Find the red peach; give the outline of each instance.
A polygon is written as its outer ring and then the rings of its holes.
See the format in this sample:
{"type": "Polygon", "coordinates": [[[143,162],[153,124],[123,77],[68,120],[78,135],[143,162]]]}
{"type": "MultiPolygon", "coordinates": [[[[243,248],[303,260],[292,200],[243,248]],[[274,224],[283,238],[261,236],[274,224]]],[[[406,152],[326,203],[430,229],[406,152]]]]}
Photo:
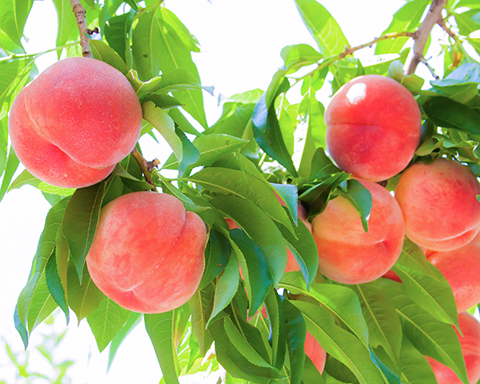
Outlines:
{"type": "Polygon", "coordinates": [[[86,259],[88,269],[93,280],[102,292],[120,305],[132,311],[147,313],[157,313],[169,311],[182,305],[195,293],[202,276],[204,265],[204,249],[207,238],[206,228],[203,222],[195,213],[186,212],[181,202],[171,195],[152,192],[134,192],[120,197],[107,204],[102,210],[93,243],[86,259]]]}
{"type": "Polygon", "coordinates": [[[305,353],[311,360],[315,366],[318,370],[321,375],[325,367],[326,359],[326,352],[320,345],[316,339],[307,331],[306,335],[304,349],[305,347],[305,353]]]}
{"type": "MultiPolygon", "coordinates": [[[[463,337],[455,330],[460,342],[466,366],[468,379],[470,384],[476,384],[480,378],[480,324],[475,317],[466,312],[464,312],[459,314],[459,322],[463,337]]],[[[461,383],[454,371],[429,356],[425,356],[435,374],[438,384],[461,384],[461,383]]]]}
{"type": "Polygon", "coordinates": [[[433,265],[437,267],[447,280],[451,287],[456,301],[458,312],[462,312],[480,303],[480,285],[478,281],[480,274],[480,233],[473,240],[473,241],[462,247],[454,250],[444,252],[432,251],[426,251],[427,258],[433,265]]]}
{"type": "Polygon", "coordinates": [[[380,181],[388,179],[402,171],[411,160],[420,141],[421,129],[421,114],[416,100],[406,88],[396,81],[390,78],[377,75],[368,75],[358,77],[344,85],[333,97],[325,113],[327,151],[339,167],[356,177],[372,181],[380,181]]]}
{"type": "Polygon", "coordinates": [[[135,92],[125,76],[120,72],[106,63],[94,59],[77,57],[64,59],[50,66],[20,92],[12,105],[9,117],[9,130],[13,148],[19,159],[30,173],[47,183],[61,187],[76,188],[83,187],[97,183],[109,175],[117,163],[129,154],[139,137],[142,121],[142,109],[135,92]]]}
{"type": "Polygon", "coordinates": [[[395,196],[402,210],[405,219],[406,233],[411,240],[420,246],[434,251],[447,251],[462,247],[471,241],[480,230],[480,203],[476,197],[480,192],[480,185],[471,171],[465,166],[455,161],[441,158],[429,165],[419,163],[411,166],[402,174],[395,191],[395,196]]]}
{"type": "Polygon", "coordinates": [[[382,276],[392,267],[400,255],[403,245],[405,230],[403,218],[400,208],[391,194],[383,187],[375,183],[363,180],[358,180],[372,194],[372,207],[368,224],[368,232],[364,231],[359,214],[349,201],[340,196],[329,201],[325,210],[314,218],[312,222],[313,234],[319,253],[319,261],[320,271],[330,279],[347,284],[357,284],[369,282],[382,276]]]}

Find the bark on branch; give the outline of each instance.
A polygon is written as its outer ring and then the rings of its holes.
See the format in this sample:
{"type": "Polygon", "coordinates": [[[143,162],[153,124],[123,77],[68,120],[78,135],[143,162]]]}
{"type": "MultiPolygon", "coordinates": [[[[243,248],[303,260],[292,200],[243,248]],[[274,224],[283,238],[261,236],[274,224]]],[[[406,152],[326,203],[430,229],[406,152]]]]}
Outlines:
{"type": "Polygon", "coordinates": [[[89,41],[87,34],[89,34],[89,30],[87,29],[86,16],[86,12],[83,6],[81,5],[80,0],[70,0],[71,5],[76,18],[77,24],[79,29],[81,41],[80,42],[82,49],[82,53],[83,57],[88,57],[88,58],[92,57],[89,41]]]}
{"type": "Polygon", "coordinates": [[[434,25],[443,20],[442,15],[442,10],[446,5],[448,0],[433,0],[428,13],[421,25],[415,32],[413,38],[414,40],[413,55],[408,65],[406,73],[407,75],[411,75],[415,72],[416,68],[420,62],[424,61],[424,52],[426,43],[429,36],[434,25]]]}

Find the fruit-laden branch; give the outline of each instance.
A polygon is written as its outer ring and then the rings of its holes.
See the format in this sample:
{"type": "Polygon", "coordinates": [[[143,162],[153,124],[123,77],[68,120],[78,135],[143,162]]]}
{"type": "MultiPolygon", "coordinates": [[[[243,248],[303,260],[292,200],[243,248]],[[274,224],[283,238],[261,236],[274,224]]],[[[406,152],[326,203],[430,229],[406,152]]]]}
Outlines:
{"type": "Polygon", "coordinates": [[[76,18],[77,23],[79,30],[81,39],[80,43],[82,48],[82,53],[83,57],[87,57],[88,58],[92,57],[89,41],[87,34],[89,34],[89,30],[87,29],[86,16],[86,12],[83,6],[81,5],[80,0],[70,0],[71,5],[76,18]]]}
{"type": "Polygon", "coordinates": [[[424,50],[429,36],[434,25],[443,20],[442,15],[442,10],[446,5],[448,0],[433,0],[428,13],[421,25],[414,33],[413,40],[414,38],[413,55],[407,67],[406,75],[411,75],[415,72],[416,68],[420,62],[424,61],[424,50]]]}

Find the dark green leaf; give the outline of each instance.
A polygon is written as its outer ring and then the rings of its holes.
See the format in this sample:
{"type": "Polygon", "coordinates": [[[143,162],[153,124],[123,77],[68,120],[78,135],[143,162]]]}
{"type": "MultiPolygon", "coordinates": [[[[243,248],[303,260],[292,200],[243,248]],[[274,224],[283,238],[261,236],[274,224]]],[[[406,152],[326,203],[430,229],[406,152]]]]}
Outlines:
{"type": "Polygon", "coordinates": [[[286,268],[287,256],[285,242],[280,232],[270,218],[259,208],[253,203],[248,200],[232,195],[220,195],[211,200],[211,204],[228,216],[234,219],[256,244],[262,252],[270,268],[275,286],[277,286],[286,268]]]}
{"type": "Polygon", "coordinates": [[[177,137],[179,137],[182,144],[182,158],[178,167],[179,175],[183,175],[187,170],[187,169],[191,169],[193,165],[198,161],[200,157],[200,153],[198,149],[193,145],[182,130],[175,128],[175,132],[177,137]]]}
{"type": "Polygon", "coordinates": [[[166,384],[179,384],[178,377],[176,371],[175,357],[176,351],[173,343],[174,315],[174,311],[169,311],[169,312],[157,314],[145,314],[144,318],[147,332],[151,340],[166,384]]]}
{"type": "Polygon", "coordinates": [[[54,255],[49,258],[45,269],[47,285],[50,292],[53,298],[57,304],[62,310],[65,314],[67,323],[68,325],[69,319],[69,312],[68,305],[66,297],[66,292],[62,284],[59,273],[57,269],[56,257],[54,255]]]}
{"type": "Polygon", "coordinates": [[[87,321],[95,337],[99,351],[102,352],[110,342],[122,328],[130,315],[130,311],[125,309],[107,297],[105,297],[94,311],[87,316],[87,321]]]}
{"type": "Polygon", "coordinates": [[[99,216],[105,189],[105,181],[104,181],[89,187],[78,189],[72,196],[65,211],[65,215],[63,219],[63,232],[70,248],[71,256],[75,266],[81,283],[82,283],[82,273],[85,260],[94,238],[99,216]]]}
{"type": "Polygon", "coordinates": [[[205,266],[202,279],[199,285],[199,289],[203,289],[208,284],[224,270],[229,260],[231,250],[227,239],[218,231],[214,228],[212,228],[209,233],[209,238],[204,252],[205,260],[205,266]]]}
{"type": "Polygon", "coordinates": [[[286,340],[290,363],[290,380],[291,384],[299,384],[303,376],[305,363],[305,355],[304,346],[306,334],[306,329],[305,322],[301,313],[298,309],[287,300],[282,301],[283,311],[285,318],[285,328],[286,340]]]}
{"type": "Polygon", "coordinates": [[[249,315],[253,316],[262,304],[269,289],[273,282],[267,263],[261,251],[251,239],[242,231],[238,229],[234,229],[230,231],[230,238],[234,241],[233,248],[240,262],[241,268],[249,297],[249,315]]]}
{"type": "Polygon", "coordinates": [[[360,215],[361,220],[364,231],[368,233],[368,221],[372,207],[372,197],[370,192],[357,180],[352,179],[346,181],[346,187],[341,187],[347,194],[340,194],[350,202],[360,215]]]}
{"type": "Polygon", "coordinates": [[[463,131],[475,134],[480,134],[480,114],[476,110],[472,109],[465,105],[452,100],[446,97],[439,96],[428,99],[423,106],[424,111],[435,124],[445,128],[452,128],[459,129],[463,131]]]}
{"type": "Polygon", "coordinates": [[[285,328],[285,319],[281,299],[276,290],[272,286],[265,300],[265,306],[270,326],[269,342],[272,348],[272,361],[274,366],[279,370],[283,365],[286,351],[285,328]]]}

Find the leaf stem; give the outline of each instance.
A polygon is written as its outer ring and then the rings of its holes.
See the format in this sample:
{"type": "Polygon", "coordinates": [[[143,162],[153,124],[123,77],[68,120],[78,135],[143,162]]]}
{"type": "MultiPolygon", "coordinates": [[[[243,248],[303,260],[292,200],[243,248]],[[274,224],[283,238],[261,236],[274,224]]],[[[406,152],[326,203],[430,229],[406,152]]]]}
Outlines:
{"type": "Polygon", "coordinates": [[[151,190],[157,192],[156,186],[155,185],[151,176],[151,173],[149,169],[148,163],[142,155],[138,151],[136,147],[134,147],[131,152],[131,153],[139,165],[145,177],[146,182],[150,184],[152,186],[151,190]]]}
{"type": "Polygon", "coordinates": [[[11,54],[8,56],[0,58],[0,62],[4,61],[13,60],[21,60],[26,59],[32,57],[36,57],[52,52],[65,49],[66,48],[71,47],[79,43],[80,41],[81,40],[77,40],[77,41],[69,43],[65,45],[56,47],[45,51],[32,54],[24,54],[20,55],[16,54],[11,54]]]}

